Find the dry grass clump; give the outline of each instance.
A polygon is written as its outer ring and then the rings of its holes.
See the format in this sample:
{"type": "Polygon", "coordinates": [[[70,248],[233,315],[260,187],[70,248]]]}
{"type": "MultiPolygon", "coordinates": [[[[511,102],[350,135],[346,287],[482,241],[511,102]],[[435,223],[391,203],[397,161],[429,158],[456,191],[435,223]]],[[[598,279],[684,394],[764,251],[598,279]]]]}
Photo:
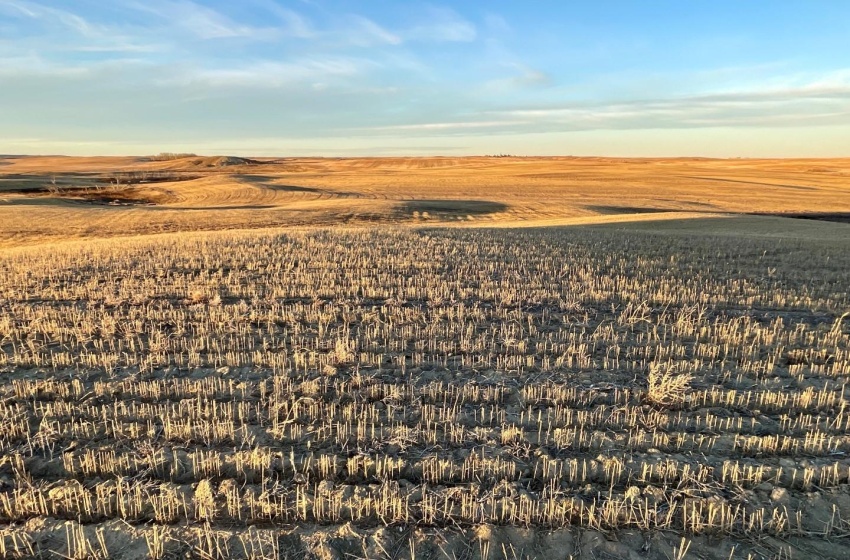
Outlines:
{"type": "Polygon", "coordinates": [[[659,366],[654,364],[650,366],[647,379],[648,384],[647,393],[647,401],[653,404],[664,407],[668,407],[679,406],[684,404],[692,382],[695,376],[689,373],[679,374],[674,373],[668,370],[664,370],[659,366]]]}

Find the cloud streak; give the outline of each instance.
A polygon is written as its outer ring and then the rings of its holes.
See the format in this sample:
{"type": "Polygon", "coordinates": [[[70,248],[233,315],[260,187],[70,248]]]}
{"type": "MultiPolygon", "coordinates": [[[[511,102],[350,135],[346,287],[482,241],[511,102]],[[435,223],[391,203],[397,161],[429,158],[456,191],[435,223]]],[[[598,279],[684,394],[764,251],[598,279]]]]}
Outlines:
{"type": "Polygon", "coordinates": [[[476,26],[449,8],[430,6],[423,9],[417,18],[428,22],[428,23],[415,26],[402,33],[407,40],[429,42],[472,42],[477,38],[478,34],[476,26]]]}
{"type": "Polygon", "coordinates": [[[0,11],[16,17],[26,17],[49,25],[56,24],[88,37],[94,36],[101,30],[82,17],[71,12],[24,0],[0,0],[0,11]]]}
{"type": "Polygon", "coordinates": [[[349,41],[353,44],[360,46],[369,46],[377,44],[399,45],[404,41],[400,36],[390,31],[379,25],[370,19],[357,15],[353,15],[349,18],[353,26],[346,33],[349,41]]]}
{"type": "Polygon", "coordinates": [[[423,122],[370,128],[377,134],[392,134],[412,132],[423,135],[447,135],[490,134],[496,132],[507,134],[526,134],[532,132],[653,129],[660,128],[749,127],[780,127],[806,125],[834,125],[840,123],[850,124],[850,84],[836,79],[828,79],[794,88],[734,92],[674,98],[647,99],[601,103],[578,103],[544,108],[534,107],[487,111],[466,115],[465,119],[451,121],[423,122]]]}
{"type": "Polygon", "coordinates": [[[179,71],[175,68],[172,76],[156,81],[160,87],[179,86],[194,86],[204,88],[237,88],[270,89],[287,87],[305,83],[319,85],[322,81],[342,77],[354,76],[364,71],[372,62],[363,59],[340,57],[309,58],[290,62],[259,61],[237,67],[209,68],[197,68],[179,71]]]}
{"type": "Polygon", "coordinates": [[[200,39],[249,38],[271,38],[278,31],[271,27],[259,27],[236,22],[217,11],[189,0],[146,0],[142,2],[131,2],[126,5],[138,11],[148,13],[170,26],[175,26],[200,39]]]}

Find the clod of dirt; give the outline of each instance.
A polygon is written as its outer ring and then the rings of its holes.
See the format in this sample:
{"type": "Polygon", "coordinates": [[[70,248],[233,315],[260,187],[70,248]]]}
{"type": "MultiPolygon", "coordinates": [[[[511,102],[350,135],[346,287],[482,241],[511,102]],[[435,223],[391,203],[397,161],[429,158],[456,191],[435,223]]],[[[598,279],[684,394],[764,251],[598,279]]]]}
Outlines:
{"type": "Polygon", "coordinates": [[[774,488],[770,495],[771,500],[775,503],[784,504],[788,503],[790,500],[788,490],[785,488],[777,487],[779,488],[774,488]]]}

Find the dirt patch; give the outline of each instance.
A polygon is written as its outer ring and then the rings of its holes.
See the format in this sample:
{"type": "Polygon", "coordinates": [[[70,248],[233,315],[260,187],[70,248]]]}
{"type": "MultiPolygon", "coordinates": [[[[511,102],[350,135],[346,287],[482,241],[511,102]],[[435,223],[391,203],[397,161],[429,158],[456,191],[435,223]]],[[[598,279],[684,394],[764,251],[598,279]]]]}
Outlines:
{"type": "Polygon", "coordinates": [[[139,172],[118,173],[110,175],[98,177],[94,179],[98,184],[129,185],[142,184],[161,183],[182,182],[195,180],[201,178],[201,176],[188,174],[177,174],[169,172],[153,172],[141,171],[139,172]]]}
{"type": "Polygon", "coordinates": [[[35,190],[29,190],[21,194],[28,194],[36,198],[51,198],[82,203],[105,205],[143,205],[148,206],[164,204],[176,201],[177,197],[172,193],[162,189],[139,186],[111,186],[107,187],[93,187],[50,189],[46,188],[35,190]]]}
{"type": "MultiPolygon", "coordinates": [[[[201,178],[196,175],[164,173],[132,172],[85,178],[89,184],[62,184],[68,179],[63,177],[59,181],[26,177],[26,182],[19,177],[10,177],[16,182],[13,187],[1,190],[4,194],[17,195],[24,195],[31,198],[50,198],[69,201],[108,205],[159,205],[178,201],[179,197],[169,190],[151,185],[169,183],[186,182],[201,178]]],[[[73,176],[72,180],[80,182],[79,178],[73,176]]]]}
{"type": "Polygon", "coordinates": [[[72,194],[78,191],[108,186],[115,187],[125,187],[131,185],[160,184],[165,183],[189,182],[203,177],[195,174],[154,171],[132,171],[130,172],[117,172],[105,174],[83,173],[35,174],[20,173],[0,175],[0,191],[9,194],[72,194]]]}

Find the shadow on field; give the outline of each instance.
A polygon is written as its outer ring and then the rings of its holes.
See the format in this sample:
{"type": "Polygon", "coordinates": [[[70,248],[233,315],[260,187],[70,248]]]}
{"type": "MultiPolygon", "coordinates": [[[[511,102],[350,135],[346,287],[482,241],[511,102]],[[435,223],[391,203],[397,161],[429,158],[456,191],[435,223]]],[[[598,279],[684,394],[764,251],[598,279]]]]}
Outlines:
{"type": "Polygon", "coordinates": [[[817,188],[808,186],[785,184],[770,183],[737,179],[700,176],[691,176],[683,176],[684,178],[718,182],[738,184],[753,185],[768,187],[805,191],[816,191],[817,188]]]}
{"type": "Polygon", "coordinates": [[[583,207],[589,210],[602,214],[631,214],[654,213],[668,212],[671,210],[660,208],[630,207],[623,206],[592,205],[583,207]]]}
{"type": "Polygon", "coordinates": [[[824,212],[808,212],[806,213],[754,213],[750,215],[754,215],[789,218],[845,223],[850,223],[850,212],[840,212],[836,213],[824,212]]]}
{"type": "Polygon", "coordinates": [[[507,205],[502,203],[482,200],[413,200],[403,201],[400,205],[400,211],[414,216],[440,218],[451,218],[467,216],[480,216],[502,212],[508,209],[507,205]]]}
{"type": "Polygon", "coordinates": [[[325,189],[293,185],[285,185],[277,183],[280,177],[266,175],[248,174],[241,174],[233,176],[237,180],[266,188],[273,191],[288,192],[320,193],[327,192],[325,189]]]}
{"type": "MultiPolygon", "coordinates": [[[[0,192],[11,194],[30,194],[42,192],[47,192],[49,186],[53,186],[53,182],[58,176],[46,174],[16,173],[5,173],[0,175],[0,192]]],[[[63,184],[71,184],[75,185],[85,179],[91,180],[94,175],[88,175],[77,173],[68,173],[63,175],[63,184]]]]}
{"type": "Polygon", "coordinates": [[[14,173],[0,174],[0,192],[11,194],[36,195],[50,194],[87,196],[88,192],[96,192],[98,188],[123,188],[150,184],[183,182],[199,179],[201,175],[167,171],[122,171],[109,173],[74,172],[50,173],[14,173]]]}
{"type": "Polygon", "coordinates": [[[10,202],[19,205],[35,204],[40,206],[45,201],[114,206],[163,204],[172,201],[174,197],[166,190],[154,187],[156,183],[168,183],[193,180],[199,177],[183,175],[176,176],[161,173],[143,174],[92,174],[75,172],[58,175],[44,174],[0,174],[0,194],[22,196],[10,202]]]}
{"type": "Polygon", "coordinates": [[[158,211],[179,212],[215,211],[253,210],[271,209],[280,208],[275,205],[263,204],[248,204],[244,205],[234,205],[212,206],[167,206],[153,207],[151,208],[158,211]]]}

